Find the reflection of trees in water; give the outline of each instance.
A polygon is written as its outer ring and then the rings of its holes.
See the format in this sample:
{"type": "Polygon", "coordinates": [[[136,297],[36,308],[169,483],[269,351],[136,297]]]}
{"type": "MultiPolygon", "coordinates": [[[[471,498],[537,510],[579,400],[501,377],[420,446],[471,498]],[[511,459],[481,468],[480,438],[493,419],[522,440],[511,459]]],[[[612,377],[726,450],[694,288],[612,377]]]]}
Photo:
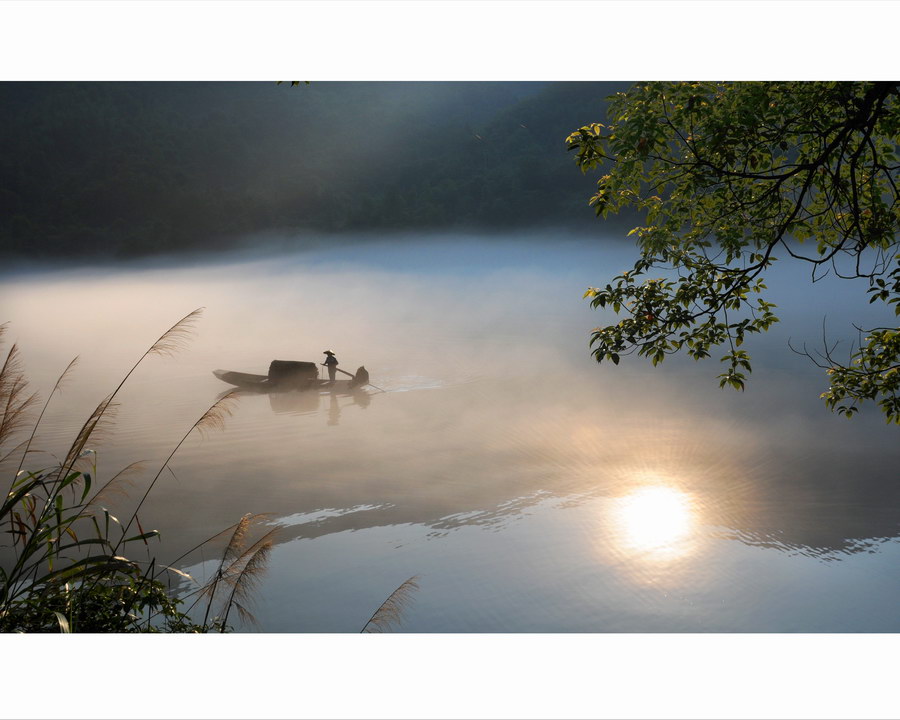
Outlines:
{"type": "MultiPolygon", "coordinates": [[[[758,547],[831,560],[855,553],[877,552],[883,542],[900,536],[900,487],[895,472],[885,468],[869,468],[865,476],[851,473],[852,467],[862,467],[862,458],[849,458],[842,450],[794,466],[777,457],[754,472],[752,478],[722,475],[694,467],[694,479],[675,484],[687,490],[697,503],[697,530],[758,547]],[[778,473],[767,473],[775,464],[782,468],[778,473]]],[[[432,529],[431,537],[443,536],[461,527],[480,526],[497,530],[527,514],[539,504],[549,502],[556,508],[576,507],[597,498],[623,496],[634,486],[625,481],[599,481],[590,489],[575,487],[537,490],[524,495],[481,504],[460,502],[457,510],[441,514],[426,507],[411,508],[399,498],[390,506],[323,520],[313,525],[288,529],[285,537],[314,537],[350,529],[408,523],[422,524],[432,529]]]]}
{"type": "Polygon", "coordinates": [[[748,545],[781,551],[787,554],[818,558],[827,561],[835,561],[859,553],[867,553],[872,554],[878,552],[885,543],[896,540],[896,537],[874,537],[861,539],[845,538],[836,541],[835,545],[815,546],[799,544],[784,538],[789,534],[781,532],[765,534],[757,532],[747,532],[740,530],[727,530],[720,535],[726,539],[734,539],[748,545]]]}
{"type": "MultiPolygon", "coordinates": [[[[727,513],[723,513],[718,524],[731,531],[731,537],[747,544],[797,554],[835,560],[850,554],[876,552],[884,542],[900,536],[900,484],[896,468],[900,466],[900,454],[879,457],[877,466],[869,455],[839,448],[804,461],[787,460],[777,475],[758,479],[754,502],[732,504],[727,513]]],[[[718,515],[713,507],[710,520],[715,523],[718,515]]]]}
{"type": "MultiPolygon", "coordinates": [[[[678,484],[688,489],[697,504],[697,531],[749,545],[828,560],[839,560],[841,556],[877,551],[884,542],[900,536],[900,485],[890,472],[873,470],[864,478],[853,479],[843,473],[852,460],[841,453],[841,457],[825,456],[786,477],[784,473],[763,477],[759,474],[750,480],[698,472],[699,480],[678,484]]],[[[344,531],[394,525],[418,524],[431,529],[427,536],[437,539],[465,526],[498,530],[530,514],[538,505],[548,503],[554,509],[574,508],[596,499],[622,497],[635,486],[621,481],[599,481],[593,488],[541,489],[522,496],[475,501],[458,498],[454,507],[410,503],[393,493],[378,495],[383,504],[287,527],[278,540],[283,541],[300,538],[314,538],[344,531]]]]}

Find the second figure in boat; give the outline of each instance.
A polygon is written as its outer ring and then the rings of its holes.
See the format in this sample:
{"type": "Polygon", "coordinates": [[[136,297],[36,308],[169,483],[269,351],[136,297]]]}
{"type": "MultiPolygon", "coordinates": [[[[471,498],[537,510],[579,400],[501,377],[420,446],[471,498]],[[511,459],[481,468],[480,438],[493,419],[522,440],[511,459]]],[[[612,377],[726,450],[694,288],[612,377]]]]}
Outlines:
{"type": "Polygon", "coordinates": [[[363,387],[369,383],[369,375],[364,366],[360,366],[357,370],[356,373],[349,383],[351,389],[363,387]]]}

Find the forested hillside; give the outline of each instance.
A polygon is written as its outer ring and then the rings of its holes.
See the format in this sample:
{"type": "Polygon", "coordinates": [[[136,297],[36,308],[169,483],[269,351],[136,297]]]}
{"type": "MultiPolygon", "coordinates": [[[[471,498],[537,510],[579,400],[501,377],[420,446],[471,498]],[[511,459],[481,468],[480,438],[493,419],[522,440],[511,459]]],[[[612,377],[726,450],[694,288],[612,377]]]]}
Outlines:
{"type": "Polygon", "coordinates": [[[261,231],[301,231],[428,230],[458,228],[496,229],[596,222],[587,202],[596,178],[582,176],[565,149],[564,137],[579,125],[603,119],[606,96],[625,86],[618,83],[317,83],[291,88],[289,83],[81,83],[0,83],[0,246],[4,255],[45,256],[133,255],[229,247],[246,234],[261,231]]]}

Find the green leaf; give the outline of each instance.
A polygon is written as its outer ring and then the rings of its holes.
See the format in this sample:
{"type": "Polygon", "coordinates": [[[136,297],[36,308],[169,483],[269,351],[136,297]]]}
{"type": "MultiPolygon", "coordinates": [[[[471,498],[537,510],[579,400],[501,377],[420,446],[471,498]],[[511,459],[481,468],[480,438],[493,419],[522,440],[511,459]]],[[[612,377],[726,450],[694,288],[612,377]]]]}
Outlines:
{"type": "MultiPolygon", "coordinates": [[[[851,259],[874,247],[884,253],[885,265],[876,265],[868,302],[884,301],[900,316],[900,169],[878,162],[894,153],[900,128],[900,107],[893,84],[885,82],[658,83],[639,84],[611,99],[604,131],[588,124],[568,137],[581,147],[575,159],[582,171],[596,166],[604,174],[590,203],[600,215],[628,209],[644,214],[644,223],[626,234],[636,237],[639,255],[634,265],[636,273],[658,273],[662,279],[636,285],[634,278],[622,273],[590,305],[633,314],[616,324],[601,328],[592,337],[593,356],[599,361],[627,351],[649,358],[654,367],[665,357],[659,351],[686,352],[696,360],[708,357],[710,348],[733,342],[730,373],[718,376],[721,385],[743,390],[751,368],[749,355],[741,354],[746,334],[765,332],[780,320],[762,295],[767,289],[763,274],[791,239],[810,240],[816,248],[805,250],[813,262],[826,261],[837,248],[851,259]],[[640,157],[652,147],[652,156],[640,157]]],[[[891,364],[900,364],[900,342],[870,337],[867,348],[846,361],[849,369],[826,402],[843,397],[855,402],[875,401],[888,419],[900,416],[900,401],[892,402],[900,387],[892,387],[884,372],[891,364]]],[[[859,411],[854,404],[839,405],[836,400],[828,406],[849,417],[859,411]]]]}
{"type": "Polygon", "coordinates": [[[160,533],[156,529],[151,531],[146,532],[127,538],[122,542],[127,543],[138,540],[146,541],[146,540],[154,537],[158,537],[160,533]]]}

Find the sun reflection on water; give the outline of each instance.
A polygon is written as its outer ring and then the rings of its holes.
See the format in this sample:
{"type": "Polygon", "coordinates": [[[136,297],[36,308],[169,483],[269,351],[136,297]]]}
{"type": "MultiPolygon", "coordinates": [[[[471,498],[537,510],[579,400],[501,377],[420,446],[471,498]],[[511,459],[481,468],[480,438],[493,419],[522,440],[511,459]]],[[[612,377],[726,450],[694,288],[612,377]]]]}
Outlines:
{"type": "Polygon", "coordinates": [[[690,546],[690,538],[695,520],[690,496],[679,490],[665,486],[660,485],[642,487],[623,497],[617,499],[614,506],[614,513],[621,549],[643,554],[656,559],[663,559],[685,555],[690,546]]]}

